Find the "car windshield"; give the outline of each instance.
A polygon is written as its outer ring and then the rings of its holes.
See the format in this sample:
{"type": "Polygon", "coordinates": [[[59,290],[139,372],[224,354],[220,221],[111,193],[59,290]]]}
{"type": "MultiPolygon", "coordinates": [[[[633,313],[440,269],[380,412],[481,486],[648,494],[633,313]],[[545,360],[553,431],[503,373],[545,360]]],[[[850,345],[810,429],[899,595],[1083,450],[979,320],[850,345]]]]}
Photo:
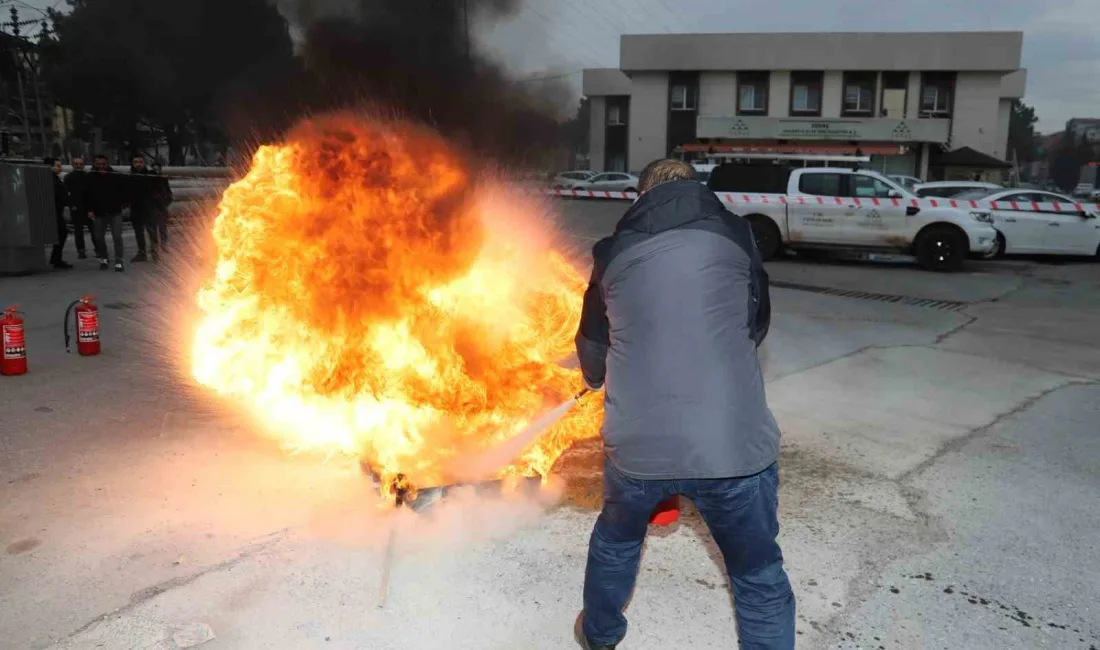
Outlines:
{"type": "Polygon", "coordinates": [[[985,198],[997,192],[998,190],[983,188],[972,189],[961,192],[950,198],[958,200],[977,200],[985,198]]]}

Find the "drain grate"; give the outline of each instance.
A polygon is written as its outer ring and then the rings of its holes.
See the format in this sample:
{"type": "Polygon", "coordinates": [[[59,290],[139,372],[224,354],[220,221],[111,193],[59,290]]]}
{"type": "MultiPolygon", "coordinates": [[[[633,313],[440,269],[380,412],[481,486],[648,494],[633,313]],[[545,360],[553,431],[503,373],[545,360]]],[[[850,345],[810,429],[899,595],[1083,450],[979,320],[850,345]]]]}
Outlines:
{"type": "Polygon", "coordinates": [[[958,311],[968,306],[970,303],[955,301],[926,299],[896,295],[821,287],[780,281],[772,281],[768,284],[773,287],[826,295],[904,305],[914,306],[947,311],[958,311]]]}

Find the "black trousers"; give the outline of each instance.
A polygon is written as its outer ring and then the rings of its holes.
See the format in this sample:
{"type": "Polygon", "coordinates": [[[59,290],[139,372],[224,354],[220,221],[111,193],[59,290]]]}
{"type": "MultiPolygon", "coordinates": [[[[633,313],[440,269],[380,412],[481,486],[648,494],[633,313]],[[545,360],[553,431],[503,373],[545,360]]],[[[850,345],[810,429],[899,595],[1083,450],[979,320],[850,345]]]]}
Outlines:
{"type": "Polygon", "coordinates": [[[63,261],[62,254],[66,240],[67,240],[68,232],[64,217],[63,209],[58,211],[56,217],[58,237],[58,243],[52,247],[50,259],[50,264],[57,265],[63,261]]]}
{"type": "Polygon", "coordinates": [[[70,210],[74,240],[78,251],[83,253],[86,249],[84,235],[84,229],[86,228],[90,236],[92,236],[94,247],[94,235],[93,226],[87,217],[86,211],[81,206],[70,210]]]}

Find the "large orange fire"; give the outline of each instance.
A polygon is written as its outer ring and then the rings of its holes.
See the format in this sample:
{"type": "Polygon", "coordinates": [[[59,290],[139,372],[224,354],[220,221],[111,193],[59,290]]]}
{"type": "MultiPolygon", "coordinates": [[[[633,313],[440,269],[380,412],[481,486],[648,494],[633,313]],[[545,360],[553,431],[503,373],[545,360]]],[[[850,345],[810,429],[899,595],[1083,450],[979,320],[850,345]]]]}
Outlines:
{"type": "MultiPolygon", "coordinates": [[[[281,145],[260,148],[247,175],[225,191],[212,232],[217,254],[216,270],[197,295],[201,314],[191,352],[191,370],[197,381],[222,395],[247,405],[268,432],[292,450],[347,454],[364,459],[384,477],[404,473],[420,485],[446,482],[456,459],[485,450],[512,437],[546,410],[570,398],[581,386],[580,374],[559,364],[571,357],[585,280],[554,248],[535,207],[515,194],[478,182],[461,157],[433,132],[406,123],[378,121],[347,113],[304,121],[281,145]]],[[[584,400],[497,476],[547,474],[557,457],[576,440],[598,433],[599,400],[584,400]]]]}

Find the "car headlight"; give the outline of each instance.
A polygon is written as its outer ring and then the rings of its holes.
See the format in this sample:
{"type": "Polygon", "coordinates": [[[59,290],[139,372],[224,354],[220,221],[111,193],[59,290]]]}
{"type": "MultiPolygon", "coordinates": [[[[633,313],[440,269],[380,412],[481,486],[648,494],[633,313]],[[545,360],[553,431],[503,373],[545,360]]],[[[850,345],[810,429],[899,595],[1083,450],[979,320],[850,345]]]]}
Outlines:
{"type": "Polygon", "coordinates": [[[992,215],[988,212],[973,211],[969,213],[971,217],[980,222],[985,223],[992,224],[994,221],[992,215]]]}

